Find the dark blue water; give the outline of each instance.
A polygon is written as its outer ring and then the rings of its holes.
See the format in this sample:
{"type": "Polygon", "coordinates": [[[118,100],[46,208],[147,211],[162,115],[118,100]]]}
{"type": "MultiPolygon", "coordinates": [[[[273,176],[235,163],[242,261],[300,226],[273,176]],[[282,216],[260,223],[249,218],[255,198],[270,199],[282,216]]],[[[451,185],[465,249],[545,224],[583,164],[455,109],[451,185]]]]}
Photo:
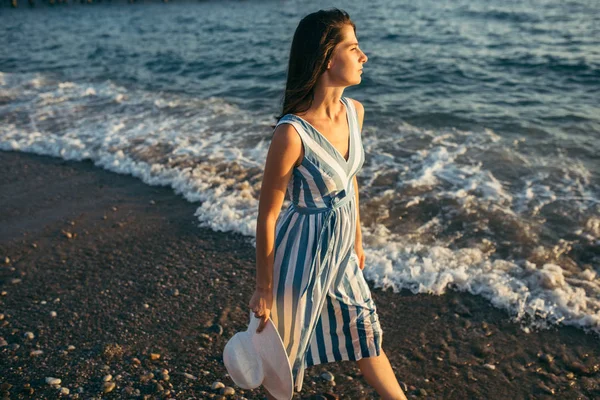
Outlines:
{"type": "MultiPolygon", "coordinates": [[[[350,88],[348,92],[366,103],[369,122],[399,117],[413,125],[435,127],[485,127],[509,135],[525,134],[547,139],[546,151],[556,151],[554,143],[576,157],[597,159],[600,128],[600,1],[461,1],[443,4],[435,1],[380,1],[371,2],[347,1],[345,7],[357,25],[358,38],[369,58],[360,88],[350,88]]],[[[210,2],[73,5],[28,9],[23,1],[19,10],[3,9],[1,15],[3,42],[0,59],[0,70],[6,72],[35,71],[63,75],[73,79],[112,80],[121,84],[141,86],[149,90],[181,91],[202,97],[215,96],[231,99],[249,108],[278,111],[290,41],[297,22],[304,14],[325,7],[323,2],[234,2],[210,2]]]]}
{"type": "MultiPolygon", "coordinates": [[[[345,95],[361,101],[366,108],[363,136],[367,159],[359,176],[363,232],[369,265],[365,272],[377,285],[409,288],[416,292],[441,293],[449,287],[483,295],[519,319],[534,318],[600,330],[600,202],[600,1],[583,1],[388,1],[346,1],[343,6],[356,24],[360,46],[369,57],[359,86],[347,88],[345,95]]],[[[204,201],[196,214],[203,225],[253,236],[262,168],[275,116],[280,111],[290,44],[297,23],[307,13],[334,5],[321,2],[252,2],[218,1],[129,4],[121,2],[28,7],[23,0],[19,9],[0,8],[0,148],[35,152],[73,159],[90,158],[103,168],[140,177],[149,184],[169,184],[191,201],[204,201]]]]}

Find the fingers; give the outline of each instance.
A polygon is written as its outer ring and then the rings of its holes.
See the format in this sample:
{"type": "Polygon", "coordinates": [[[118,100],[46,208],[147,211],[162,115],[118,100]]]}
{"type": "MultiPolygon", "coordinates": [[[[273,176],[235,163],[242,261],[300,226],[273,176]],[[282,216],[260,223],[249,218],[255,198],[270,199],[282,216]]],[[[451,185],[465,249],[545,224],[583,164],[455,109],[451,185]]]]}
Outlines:
{"type": "Polygon", "coordinates": [[[262,316],[258,327],[256,332],[258,333],[262,332],[264,328],[266,325],[268,317],[264,316],[262,316]]]}

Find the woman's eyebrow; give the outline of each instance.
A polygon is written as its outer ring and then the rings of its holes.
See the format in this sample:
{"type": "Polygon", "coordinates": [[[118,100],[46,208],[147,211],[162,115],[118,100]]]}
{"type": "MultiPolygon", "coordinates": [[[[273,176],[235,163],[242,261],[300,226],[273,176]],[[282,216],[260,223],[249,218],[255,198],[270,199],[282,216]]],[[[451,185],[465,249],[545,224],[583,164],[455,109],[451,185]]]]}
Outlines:
{"type": "Polygon", "coordinates": [[[358,45],[358,42],[354,42],[349,44],[348,43],[347,47],[354,46],[354,45],[358,45]]]}

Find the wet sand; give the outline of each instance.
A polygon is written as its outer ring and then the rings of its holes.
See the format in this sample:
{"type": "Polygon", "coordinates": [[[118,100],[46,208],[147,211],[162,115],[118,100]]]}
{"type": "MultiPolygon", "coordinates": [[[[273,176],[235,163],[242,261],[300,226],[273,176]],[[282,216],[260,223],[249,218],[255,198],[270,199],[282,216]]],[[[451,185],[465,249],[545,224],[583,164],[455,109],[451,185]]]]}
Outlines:
{"type": "MultiPolygon", "coordinates": [[[[211,389],[217,381],[236,390],[229,398],[263,399],[263,390],[243,391],[233,385],[222,363],[222,351],[227,339],[247,325],[247,306],[254,284],[254,247],[242,235],[216,232],[198,227],[193,213],[200,204],[190,204],[167,187],[150,187],[135,178],[111,173],[95,167],[90,161],[72,162],[54,158],[14,152],[0,152],[0,390],[5,397],[46,399],[63,398],[221,398],[221,389],[211,389]]],[[[477,296],[452,292],[442,296],[417,295],[374,289],[369,281],[383,328],[383,346],[399,379],[406,385],[408,397],[439,399],[600,399],[600,338],[569,326],[525,333],[504,313],[477,296]]],[[[303,391],[294,399],[323,398],[373,399],[378,397],[363,379],[355,362],[340,362],[307,368],[303,391]],[[336,376],[333,384],[319,377],[326,370],[336,376]]]]}

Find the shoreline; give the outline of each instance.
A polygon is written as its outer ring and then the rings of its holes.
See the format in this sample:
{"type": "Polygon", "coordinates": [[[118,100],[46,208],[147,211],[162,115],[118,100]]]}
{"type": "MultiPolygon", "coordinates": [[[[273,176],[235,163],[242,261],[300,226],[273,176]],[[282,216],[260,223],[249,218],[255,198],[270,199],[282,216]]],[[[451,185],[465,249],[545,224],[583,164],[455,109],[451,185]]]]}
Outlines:
{"type": "MultiPolygon", "coordinates": [[[[264,390],[239,390],[227,376],[221,357],[224,344],[235,332],[246,329],[248,313],[246,307],[253,290],[255,249],[244,236],[199,228],[193,213],[200,204],[187,202],[169,187],[148,186],[134,177],[112,173],[94,166],[91,161],[78,162],[24,153],[0,151],[0,338],[0,391],[11,393],[9,398],[56,398],[60,389],[45,382],[47,377],[61,378],[60,386],[70,390],[64,397],[158,398],[218,398],[220,392],[210,388],[216,380],[235,389],[233,398],[264,399],[264,390]],[[112,385],[102,381],[110,373],[114,387],[106,394],[101,394],[112,385]],[[33,332],[33,339],[25,337],[26,332],[33,332]]],[[[525,333],[509,316],[480,297],[451,291],[442,296],[414,295],[408,291],[397,293],[375,289],[369,281],[383,330],[383,346],[399,380],[408,386],[408,398],[456,399],[557,398],[600,398],[600,338],[569,326],[525,333]]],[[[328,398],[377,398],[353,362],[339,362],[307,368],[302,392],[294,399],[317,398],[329,392],[328,398]],[[335,375],[335,386],[319,377],[324,370],[335,375]]]]}

